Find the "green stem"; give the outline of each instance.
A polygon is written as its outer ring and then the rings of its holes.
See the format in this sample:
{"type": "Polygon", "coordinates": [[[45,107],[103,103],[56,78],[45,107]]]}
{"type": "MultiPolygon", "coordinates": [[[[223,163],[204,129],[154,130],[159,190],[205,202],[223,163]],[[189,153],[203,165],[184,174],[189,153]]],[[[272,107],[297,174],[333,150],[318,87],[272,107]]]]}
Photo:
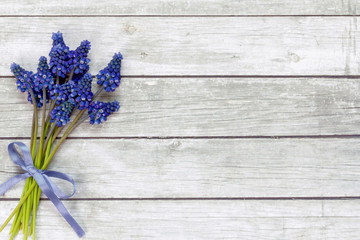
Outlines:
{"type": "Polygon", "coordinates": [[[35,118],[35,109],[33,112],[32,124],[31,133],[30,148],[31,150],[33,145],[34,132],[35,118]]]}
{"type": "Polygon", "coordinates": [[[53,136],[51,136],[50,139],[49,143],[48,141],[48,146],[47,146],[45,155],[43,156],[45,156],[44,159],[48,157],[50,153],[52,145],[52,140],[53,136]]]}
{"type": "Polygon", "coordinates": [[[37,136],[38,128],[38,118],[37,107],[35,97],[32,89],[29,90],[33,103],[34,109],[34,129],[32,137],[32,150],[31,148],[32,154],[32,158],[34,158],[35,151],[36,147],[37,136]]]}
{"type": "MultiPolygon", "coordinates": [[[[14,231],[15,227],[16,224],[15,224],[18,220],[18,218],[20,222],[22,215],[22,211],[18,211],[16,214],[14,221],[14,222],[11,227],[10,233],[12,233],[14,231]]],[[[24,196],[26,192],[26,188],[24,187],[21,197],[22,197],[24,196]]]]}
{"type": "MultiPolygon", "coordinates": [[[[42,150],[44,139],[45,124],[46,110],[46,90],[44,86],[42,93],[43,91],[43,105],[41,130],[40,141],[37,153],[35,153],[34,166],[38,168],[40,164],[42,156],[42,150]]],[[[30,218],[33,205],[34,201],[33,200],[35,196],[36,198],[34,191],[32,191],[30,196],[25,203],[25,217],[23,220],[24,227],[23,229],[24,235],[24,239],[27,239],[28,235],[30,218]]],[[[30,178],[29,183],[30,184],[35,183],[32,178],[30,178]]]]}
{"type": "Polygon", "coordinates": [[[41,189],[40,189],[37,184],[34,191],[34,197],[33,201],[34,201],[33,209],[33,213],[31,221],[30,232],[29,236],[30,235],[33,235],[33,239],[35,239],[35,233],[36,219],[37,209],[39,204],[41,193],[41,189]]]}
{"type": "MultiPolygon", "coordinates": [[[[34,193],[33,191],[32,191],[29,198],[27,198],[25,210],[25,221],[23,223],[23,229],[24,235],[23,239],[26,240],[27,240],[28,235],[29,223],[32,207],[32,197],[34,193]]],[[[35,183],[32,178],[29,178],[29,184],[35,183]]]]}
{"type": "Polygon", "coordinates": [[[46,90],[44,86],[43,91],[43,107],[42,118],[41,131],[40,142],[38,151],[37,155],[35,159],[35,167],[39,168],[39,162],[41,161],[42,155],[42,150],[44,142],[44,138],[45,138],[44,134],[45,130],[45,126],[46,106],[46,90]]]}
{"type": "MultiPolygon", "coordinates": [[[[24,210],[22,218],[22,223],[25,223],[27,208],[27,200],[23,206],[24,210]]],[[[30,179],[29,177],[26,181],[25,185],[25,189],[27,189],[29,187],[30,179]]],[[[23,234],[24,232],[24,227],[23,229],[23,234]]]]}
{"type": "Polygon", "coordinates": [[[0,232],[4,229],[9,222],[15,214],[20,208],[28,197],[36,185],[36,183],[33,183],[28,189],[26,193],[23,198],[21,198],[18,204],[10,215],[6,220],[4,224],[0,227],[0,232]]]}
{"type": "Polygon", "coordinates": [[[56,100],[51,100],[51,105],[50,103],[49,111],[47,115],[46,122],[49,123],[50,118],[50,114],[55,107],[56,103],[56,100]]]}
{"type": "MultiPolygon", "coordinates": [[[[35,240],[35,232],[37,211],[40,199],[41,193],[41,189],[36,184],[34,191],[33,189],[34,194],[33,203],[34,201],[33,208],[33,213],[30,226],[30,231],[29,235],[32,235],[33,240],[35,240]]],[[[50,141],[48,141],[45,143],[44,144],[45,147],[44,148],[45,152],[43,154],[43,158],[40,160],[42,160],[48,156],[50,152],[51,148],[51,143],[52,135],[50,135],[50,141]]],[[[40,164],[41,166],[43,163],[43,161],[41,161],[40,164]]]]}
{"type": "MultiPolygon", "coordinates": [[[[20,229],[21,219],[21,218],[20,216],[15,222],[14,220],[14,224],[13,222],[14,226],[15,226],[10,238],[11,239],[13,239],[18,233],[20,229]]],[[[20,211],[20,215],[22,216],[23,213],[24,215],[24,208],[21,208],[20,211]]]]}
{"type": "Polygon", "coordinates": [[[44,135],[45,137],[49,129],[50,122],[47,120],[45,120],[46,123],[44,135]]]}
{"type": "Polygon", "coordinates": [[[52,138],[52,142],[53,144],[59,134],[63,128],[61,127],[59,127],[54,133],[52,138]]]}
{"type": "MultiPolygon", "coordinates": [[[[49,135],[48,135],[44,144],[44,146],[47,146],[43,148],[43,153],[41,154],[46,157],[42,157],[44,158],[43,159],[47,157],[45,156],[47,155],[45,155],[48,150],[50,144],[50,148],[51,147],[53,136],[53,131],[58,128],[57,127],[55,123],[53,123],[51,128],[53,129],[49,132],[49,135]]],[[[40,167],[42,164],[41,162],[40,167]]]]}
{"type": "Polygon", "coordinates": [[[44,162],[43,166],[40,168],[45,170],[48,166],[51,160],[58,149],[65,140],[70,133],[77,127],[77,124],[74,128],[74,126],[76,123],[80,118],[86,110],[81,110],[76,117],[67,129],[64,134],[59,141],[55,147],[54,150],[52,150],[50,154],[46,159],[44,162]]]}
{"type": "Polygon", "coordinates": [[[93,96],[92,100],[93,99],[92,101],[94,101],[98,96],[104,89],[104,86],[102,85],[93,96]]]}

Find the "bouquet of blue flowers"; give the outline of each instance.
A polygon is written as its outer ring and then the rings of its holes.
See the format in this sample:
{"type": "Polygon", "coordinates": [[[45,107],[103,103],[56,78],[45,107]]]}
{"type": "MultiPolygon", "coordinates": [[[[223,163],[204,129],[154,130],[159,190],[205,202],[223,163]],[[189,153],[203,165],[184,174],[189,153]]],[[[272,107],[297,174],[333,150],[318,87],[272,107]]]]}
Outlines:
{"type": "Polygon", "coordinates": [[[41,191],[51,200],[65,219],[73,228],[80,237],[84,235],[83,231],[63,205],[60,200],[70,197],[75,193],[75,182],[70,176],[56,171],[48,171],[47,169],[58,149],[73,130],[81,123],[88,120],[90,124],[100,124],[106,121],[109,115],[120,110],[118,101],[110,102],[95,101],[99,94],[104,91],[113,93],[119,85],[121,78],[120,74],[122,57],[121,53],[116,53],[106,67],[96,75],[98,90],[93,94],[92,85],[93,76],[88,73],[90,60],[88,56],[90,49],[90,42],[85,40],[74,50],[70,50],[63,40],[62,33],[58,32],[52,35],[52,47],[49,54],[50,58],[49,63],[44,56],[40,57],[36,74],[26,70],[14,62],[11,66],[11,70],[17,81],[17,88],[22,92],[26,92],[28,101],[33,104],[33,117],[31,133],[30,148],[22,143],[16,142],[9,145],[9,154],[12,160],[24,169],[26,173],[15,176],[0,186],[0,196],[14,185],[22,180],[27,179],[19,203],[2,226],[0,228],[1,232],[8,223],[14,217],[10,232],[10,239],[13,239],[21,229],[25,239],[31,235],[35,240],[36,215],[40,198],[41,191]],[[51,176],[71,182],[74,186],[74,192],[70,195],[66,195],[50,180],[51,176]],[[39,125],[39,118],[41,118],[41,129],[39,125]]]}

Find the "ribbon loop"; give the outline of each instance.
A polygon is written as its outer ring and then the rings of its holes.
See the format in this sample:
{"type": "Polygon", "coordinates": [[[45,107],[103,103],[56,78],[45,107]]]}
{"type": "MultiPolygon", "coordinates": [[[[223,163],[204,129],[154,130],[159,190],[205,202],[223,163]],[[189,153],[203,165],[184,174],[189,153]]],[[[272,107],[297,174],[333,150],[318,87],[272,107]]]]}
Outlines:
{"type": "Polygon", "coordinates": [[[18,142],[14,142],[9,144],[8,149],[9,155],[13,162],[21,167],[25,172],[25,173],[17,175],[11,178],[4,183],[0,185],[0,195],[2,195],[11,188],[18,183],[23,180],[29,177],[33,177],[41,190],[52,202],[61,214],[70,225],[79,237],[85,236],[85,232],[71,215],[60,200],[69,198],[75,194],[76,190],[76,185],[74,179],[67,175],[63,173],[55,171],[49,171],[36,168],[33,164],[32,157],[30,151],[24,143],[18,142]],[[52,181],[51,181],[50,177],[61,179],[70,182],[73,186],[73,191],[71,195],[67,195],[52,181]],[[22,157],[19,153],[14,146],[17,145],[22,153],[22,157]]]}

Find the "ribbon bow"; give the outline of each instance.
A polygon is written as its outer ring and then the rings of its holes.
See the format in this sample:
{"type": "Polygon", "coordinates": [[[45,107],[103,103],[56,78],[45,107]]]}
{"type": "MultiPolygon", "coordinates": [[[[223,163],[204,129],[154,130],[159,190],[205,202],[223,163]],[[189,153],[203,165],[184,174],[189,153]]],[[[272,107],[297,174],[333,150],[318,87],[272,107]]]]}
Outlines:
{"type": "Polygon", "coordinates": [[[80,238],[81,238],[85,233],[81,227],[71,215],[60,200],[69,198],[75,194],[76,190],[76,185],[74,180],[69,176],[61,172],[38,169],[33,165],[32,157],[29,150],[25,144],[20,142],[14,142],[8,145],[8,150],[9,154],[14,163],[20,166],[23,170],[27,171],[25,173],[17,175],[11,178],[4,183],[0,185],[0,195],[2,195],[15,185],[21,181],[29,177],[33,177],[42,191],[52,202],[61,214],[70,225],[80,238]],[[61,190],[57,187],[55,183],[51,181],[50,177],[58,178],[72,183],[73,187],[73,192],[71,195],[67,195],[61,190]],[[15,145],[17,145],[22,153],[23,157],[22,158],[16,149],[15,150],[15,145]]]}

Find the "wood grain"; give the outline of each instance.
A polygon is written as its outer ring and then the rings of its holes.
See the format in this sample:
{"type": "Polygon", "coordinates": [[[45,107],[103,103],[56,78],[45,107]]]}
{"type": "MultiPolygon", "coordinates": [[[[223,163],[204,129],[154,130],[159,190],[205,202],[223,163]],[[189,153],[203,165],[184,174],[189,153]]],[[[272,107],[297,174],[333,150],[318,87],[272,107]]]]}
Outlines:
{"type": "MultiPolygon", "coordinates": [[[[76,180],[78,187],[76,198],[232,198],[242,198],[251,197],[255,198],[300,197],[334,197],[359,196],[360,190],[360,163],[358,159],[360,152],[360,139],[221,139],[205,139],[129,140],[94,140],[86,139],[84,140],[68,140],[58,152],[51,168],[69,174],[76,180]]],[[[0,164],[0,183],[22,171],[8,158],[7,146],[11,141],[1,140],[0,145],[0,156],[3,160],[0,164]]],[[[19,197],[22,189],[23,183],[5,194],[4,198],[19,197]]],[[[70,186],[62,185],[70,192],[70,186]]]]}
{"type": "MultiPolygon", "coordinates": [[[[286,240],[290,239],[299,240],[314,240],[325,239],[329,240],[348,239],[356,239],[359,234],[360,218],[360,206],[359,201],[69,201],[65,201],[66,206],[87,233],[84,239],[94,239],[99,240],[114,239],[211,239],[286,240]]],[[[39,212],[37,234],[39,240],[45,240],[51,235],[53,240],[64,239],[78,239],[76,235],[48,200],[40,204],[39,212]]],[[[8,215],[16,202],[0,202],[0,213],[2,217],[8,215]]],[[[0,234],[1,238],[6,238],[9,226],[0,234]]]]}
{"type": "Polygon", "coordinates": [[[13,17],[0,19],[1,32],[0,43],[0,51],[3,55],[0,59],[0,75],[10,75],[10,65],[13,60],[27,68],[35,70],[38,58],[42,55],[48,55],[51,45],[51,32],[61,30],[71,48],[75,48],[84,38],[92,41],[91,64],[91,73],[95,74],[107,64],[114,52],[120,51],[124,54],[123,69],[123,75],[282,75],[354,75],[359,74],[359,59],[356,53],[356,39],[360,38],[357,26],[358,17],[281,17],[269,18],[265,17],[253,18],[249,17],[233,18],[207,18],[191,17],[187,18],[157,17],[144,18],[140,17],[123,18],[115,17],[102,17],[96,18],[86,17],[36,18],[13,17]]]}
{"type": "Polygon", "coordinates": [[[359,2],[355,0],[335,0],[313,1],[271,0],[256,0],[258,1],[246,0],[241,1],[233,0],[211,0],[213,1],[197,0],[190,1],[182,0],[159,0],[155,1],[135,0],[118,1],[114,0],[101,1],[91,0],[83,0],[73,1],[65,0],[60,2],[54,1],[38,0],[40,1],[28,0],[17,1],[3,0],[0,3],[0,14],[3,15],[91,15],[188,15],[302,15],[306,14],[315,15],[353,15],[359,13],[359,2]]]}
{"type": "MultiPolygon", "coordinates": [[[[271,78],[267,79],[257,78],[149,78],[124,78],[119,88],[115,93],[102,95],[100,99],[105,101],[118,100],[121,105],[119,112],[109,117],[109,121],[104,124],[91,126],[86,121],[70,136],[83,137],[124,137],[139,136],[152,137],[183,136],[279,136],[286,135],[300,136],[307,135],[329,135],[360,134],[360,98],[358,92],[360,88],[360,81],[356,79],[306,78],[271,78]]],[[[32,105],[26,101],[27,96],[16,91],[15,79],[3,77],[0,81],[0,108],[1,116],[0,121],[8,127],[0,128],[0,137],[29,137],[31,127],[32,105]]]]}
{"type": "MultiPolygon", "coordinates": [[[[35,71],[37,59],[42,55],[47,56],[51,46],[51,32],[62,30],[67,43],[74,49],[84,38],[92,42],[91,73],[95,74],[108,63],[114,52],[122,51],[124,57],[122,73],[125,77],[119,90],[111,96],[100,96],[104,100],[120,100],[121,110],[112,116],[106,124],[99,126],[83,125],[71,136],[81,138],[68,140],[58,153],[51,168],[72,175],[78,184],[78,191],[74,199],[63,202],[87,233],[85,239],[210,239],[319,240],[358,239],[360,231],[360,200],[298,200],[303,199],[335,199],[360,196],[359,164],[360,134],[359,96],[360,80],[346,77],[360,74],[360,65],[356,41],[360,39],[358,24],[360,4],[359,0],[334,0],[314,1],[268,0],[217,0],[99,1],[91,0],[65,1],[26,0],[16,1],[2,0],[0,4],[0,123],[0,183],[22,171],[12,163],[6,150],[9,143],[18,140],[28,143],[32,109],[22,94],[14,92],[16,88],[8,68],[13,61],[35,71]],[[290,136],[287,138],[265,138],[268,136],[290,136]]],[[[38,239],[79,239],[47,199],[40,203],[37,233],[38,239]]],[[[22,189],[23,182],[0,198],[0,221],[4,220],[16,205],[22,189]]],[[[56,181],[62,187],[70,193],[70,186],[56,181]]],[[[7,238],[9,227],[0,236],[1,240],[7,238]]]]}

